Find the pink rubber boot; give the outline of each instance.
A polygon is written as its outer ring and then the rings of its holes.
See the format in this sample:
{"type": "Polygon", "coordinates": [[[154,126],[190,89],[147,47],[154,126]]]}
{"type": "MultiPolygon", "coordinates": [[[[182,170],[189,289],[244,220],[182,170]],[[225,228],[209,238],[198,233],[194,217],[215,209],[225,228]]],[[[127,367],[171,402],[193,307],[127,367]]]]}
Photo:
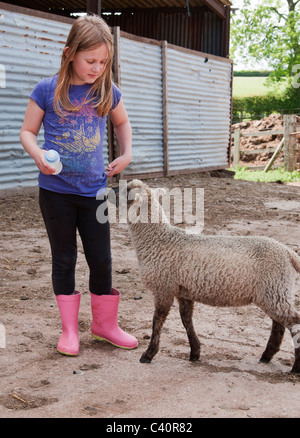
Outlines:
{"type": "Polygon", "coordinates": [[[62,322],[62,332],[57,346],[57,350],[61,353],[65,355],[74,356],[78,355],[79,351],[78,321],[78,317],[81,293],[76,291],[71,295],[57,295],[56,298],[60,313],[62,322]]]}
{"type": "Polygon", "coordinates": [[[111,295],[96,295],[91,292],[91,305],[93,318],[91,328],[91,333],[93,337],[99,340],[104,340],[118,347],[128,349],[132,349],[137,347],[138,343],[137,339],[133,336],[124,332],[118,325],[117,317],[120,294],[118,290],[112,288],[111,295]]]}

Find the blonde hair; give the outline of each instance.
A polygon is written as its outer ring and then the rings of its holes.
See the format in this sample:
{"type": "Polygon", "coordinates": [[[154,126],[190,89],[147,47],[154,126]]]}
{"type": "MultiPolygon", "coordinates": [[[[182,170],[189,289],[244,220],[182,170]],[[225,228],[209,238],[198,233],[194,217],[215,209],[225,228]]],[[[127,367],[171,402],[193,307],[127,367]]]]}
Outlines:
{"type": "Polygon", "coordinates": [[[58,73],[58,78],[54,96],[54,111],[61,116],[65,116],[67,111],[78,111],[80,107],[73,105],[69,98],[69,89],[71,84],[72,72],[72,65],[71,60],[78,51],[91,50],[105,43],[108,51],[108,56],[106,64],[100,77],[93,83],[84,103],[92,102],[93,107],[96,109],[98,115],[104,117],[110,110],[112,103],[112,72],[113,50],[113,39],[108,25],[103,19],[96,15],[87,15],[76,19],[71,28],[65,46],[69,48],[67,51],[63,51],[60,69],[58,73]]]}

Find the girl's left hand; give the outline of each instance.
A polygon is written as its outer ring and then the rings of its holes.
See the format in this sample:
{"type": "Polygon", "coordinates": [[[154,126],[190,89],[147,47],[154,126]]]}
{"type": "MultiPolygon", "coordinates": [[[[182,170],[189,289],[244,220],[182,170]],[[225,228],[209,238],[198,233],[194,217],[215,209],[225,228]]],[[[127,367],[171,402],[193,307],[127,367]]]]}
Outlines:
{"type": "Polygon", "coordinates": [[[122,170],[126,168],[130,161],[130,157],[129,159],[124,155],[122,155],[114,160],[110,163],[108,165],[105,170],[108,178],[113,176],[114,175],[118,174],[123,171],[122,170]]]}

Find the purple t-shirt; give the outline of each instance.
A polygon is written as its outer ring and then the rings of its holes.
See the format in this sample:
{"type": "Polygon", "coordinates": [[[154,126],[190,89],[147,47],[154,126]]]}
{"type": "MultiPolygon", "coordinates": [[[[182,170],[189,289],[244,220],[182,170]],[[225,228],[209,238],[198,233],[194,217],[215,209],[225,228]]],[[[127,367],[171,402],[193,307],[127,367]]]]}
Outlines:
{"type": "MultiPolygon", "coordinates": [[[[91,104],[84,104],[78,112],[68,112],[66,117],[61,117],[55,113],[53,106],[53,99],[58,76],[42,79],[35,87],[30,96],[45,113],[43,120],[45,142],[42,147],[46,150],[53,149],[59,153],[63,167],[62,173],[55,175],[46,175],[40,172],[38,180],[40,187],[56,192],[82,195],[95,197],[100,188],[105,188],[107,178],[105,172],[103,156],[103,142],[106,126],[106,117],[99,117],[91,104]]],[[[80,106],[84,101],[90,89],[91,84],[71,85],[69,93],[69,97],[72,103],[80,106]]],[[[113,83],[113,99],[112,110],[117,106],[121,98],[121,92],[113,83]]]]}

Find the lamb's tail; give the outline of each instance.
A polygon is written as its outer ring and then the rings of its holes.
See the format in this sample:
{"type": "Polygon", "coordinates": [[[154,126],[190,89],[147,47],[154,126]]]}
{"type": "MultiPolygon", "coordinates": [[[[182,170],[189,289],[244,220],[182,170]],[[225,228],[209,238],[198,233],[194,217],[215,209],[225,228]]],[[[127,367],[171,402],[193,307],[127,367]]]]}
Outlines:
{"type": "Polygon", "coordinates": [[[295,251],[288,249],[289,254],[292,265],[296,271],[300,273],[300,257],[295,251]]]}

